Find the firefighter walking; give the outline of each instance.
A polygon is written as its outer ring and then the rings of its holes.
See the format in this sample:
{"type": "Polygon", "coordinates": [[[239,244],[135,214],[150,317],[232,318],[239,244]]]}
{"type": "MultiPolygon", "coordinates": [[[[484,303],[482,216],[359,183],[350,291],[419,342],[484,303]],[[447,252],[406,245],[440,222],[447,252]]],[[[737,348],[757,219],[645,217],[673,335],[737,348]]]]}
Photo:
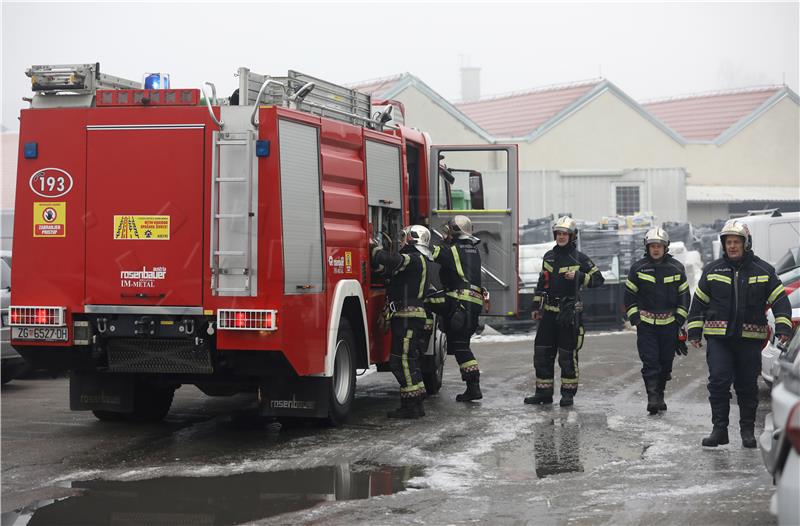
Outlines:
{"type": "Polygon", "coordinates": [[[389,366],[400,385],[400,407],[386,414],[390,418],[411,419],[425,416],[423,401],[426,394],[420,364],[426,319],[424,299],[428,286],[428,261],[431,256],[430,247],[430,232],[425,226],[413,225],[402,231],[400,249],[396,255],[382,248],[378,241],[372,241],[372,266],[388,279],[386,299],[386,306],[381,316],[391,327],[392,340],[389,366]]]}
{"type": "Polygon", "coordinates": [[[484,298],[481,286],[481,259],[477,247],[480,240],[472,235],[472,222],[467,216],[456,215],[445,224],[446,234],[444,245],[436,246],[433,251],[433,259],[441,266],[440,279],[445,290],[445,304],[442,327],[447,337],[447,353],[454,355],[458,363],[462,379],[466,384],[465,392],[456,396],[456,401],[464,402],[482,399],[482,393],[480,387],[480,371],[478,363],[470,348],[470,339],[478,326],[479,316],[483,308],[484,298]]]}
{"type": "Polygon", "coordinates": [[[783,343],[787,341],[792,329],[790,303],[773,267],[752,252],[752,240],[748,227],[740,221],[729,220],[719,234],[725,256],[712,262],[705,267],[695,292],[689,313],[688,336],[692,346],[702,348],[701,337],[705,336],[708,346],[706,355],[709,372],[708,387],[713,426],[711,434],[702,440],[702,446],[713,447],[729,443],[728,432],[731,382],[736,393],[740,416],[740,433],[743,447],[756,448],[754,431],[758,397],[757,379],[761,365],[760,350],[769,333],[765,311],[770,305],[775,317],[775,333],[783,343]]]}
{"type": "Polygon", "coordinates": [[[654,228],[647,231],[644,238],[645,256],[632,265],[625,284],[625,306],[630,323],[637,328],[637,346],[642,365],[641,371],[647,395],[647,410],[651,415],[667,409],[664,399],[664,392],[667,381],[671,379],[673,360],[678,350],[678,339],[679,331],[688,316],[689,300],[689,290],[684,265],[668,254],[669,238],[667,232],[660,228],[654,228]]]}
{"type": "Polygon", "coordinates": [[[549,404],[553,403],[554,383],[554,363],[557,357],[561,372],[561,406],[573,406],[579,379],[578,352],[583,342],[583,328],[580,322],[578,294],[581,286],[593,288],[603,285],[604,277],[588,256],[577,250],[576,242],[578,233],[577,224],[571,217],[563,216],[553,225],[553,233],[556,246],[545,254],[534,297],[533,318],[539,321],[534,344],[535,394],[524,399],[525,404],[549,404]]]}

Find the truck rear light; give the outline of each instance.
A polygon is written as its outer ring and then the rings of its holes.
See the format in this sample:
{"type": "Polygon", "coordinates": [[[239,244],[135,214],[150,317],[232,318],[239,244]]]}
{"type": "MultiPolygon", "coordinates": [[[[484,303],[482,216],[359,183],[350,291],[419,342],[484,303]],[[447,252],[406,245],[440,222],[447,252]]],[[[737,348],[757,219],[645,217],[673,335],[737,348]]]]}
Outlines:
{"type": "Polygon", "coordinates": [[[58,327],[65,326],[65,307],[47,306],[10,306],[10,326],[37,326],[58,327]]]}
{"type": "Polygon", "coordinates": [[[277,329],[277,310],[254,310],[232,309],[221,309],[217,311],[217,327],[221,330],[264,330],[271,331],[277,329]]]}
{"type": "Polygon", "coordinates": [[[797,453],[800,454],[800,402],[797,402],[789,413],[786,426],[786,434],[787,438],[797,453]]]}

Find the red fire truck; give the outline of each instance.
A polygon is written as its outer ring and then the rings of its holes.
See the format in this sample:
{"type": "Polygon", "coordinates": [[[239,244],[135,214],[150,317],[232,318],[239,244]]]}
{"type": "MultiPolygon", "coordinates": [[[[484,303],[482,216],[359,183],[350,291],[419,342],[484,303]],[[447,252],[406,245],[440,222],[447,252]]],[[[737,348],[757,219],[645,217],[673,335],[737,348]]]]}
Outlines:
{"type": "MultiPolygon", "coordinates": [[[[404,224],[426,224],[434,231],[456,213],[470,215],[483,247],[484,286],[491,291],[491,315],[507,315],[517,311],[517,151],[514,145],[432,146],[426,133],[402,125],[397,104],[373,104],[368,95],[293,71],[284,77],[270,77],[239,68],[239,89],[230,98],[217,98],[215,90],[155,87],[101,73],[98,64],[30,67],[33,93],[30,109],[22,110],[13,245],[15,259],[10,314],[13,346],[35,366],[70,371],[70,405],[73,410],[92,410],[100,420],[159,420],[168,413],[176,387],[193,384],[212,397],[252,391],[264,416],[305,416],[340,424],[350,412],[358,372],[372,366],[388,371],[389,337],[376,322],[384,303],[385,284],[371,273],[368,244],[369,237],[396,239],[404,224]]],[[[436,330],[423,361],[428,391],[439,391],[444,357],[443,336],[436,330]]]]}

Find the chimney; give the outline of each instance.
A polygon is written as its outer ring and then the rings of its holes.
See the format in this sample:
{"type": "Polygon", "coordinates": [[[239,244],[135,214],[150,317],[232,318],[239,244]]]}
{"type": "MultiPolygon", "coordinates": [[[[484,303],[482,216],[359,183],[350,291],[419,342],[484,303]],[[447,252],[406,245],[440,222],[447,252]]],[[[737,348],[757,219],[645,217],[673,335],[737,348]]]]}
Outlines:
{"type": "Polygon", "coordinates": [[[481,68],[477,67],[463,66],[461,68],[461,93],[462,101],[465,102],[477,101],[480,97],[480,74],[481,68]]]}

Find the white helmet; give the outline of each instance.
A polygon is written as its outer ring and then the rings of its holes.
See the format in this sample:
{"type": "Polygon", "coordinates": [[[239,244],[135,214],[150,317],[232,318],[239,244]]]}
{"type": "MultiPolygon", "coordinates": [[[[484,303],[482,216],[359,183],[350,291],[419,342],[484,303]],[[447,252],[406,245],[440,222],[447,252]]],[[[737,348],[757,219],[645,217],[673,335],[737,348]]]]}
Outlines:
{"type": "Polygon", "coordinates": [[[562,216],[555,222],[552,228],[554,240],[556,236],[556,232],[567,232],[570,236],[570,240],[573,241],[577,238],[578,230],[576,221],[572,218],[568,216],[562,216]]]}
{"type": "Polygon", "coordinates": [[[664,245],[666,251],[668,249],[670,242],[668,233],[663,229],[659,227],[650,229],[646,233],[644,239],[644,244],[647,249],[648,245],[655,243],[659,243],[664,245]]]}
{"type": "Polygon", "coordinates": [[[733,219],[726,222],[721,231],[719,237],[724,249],[724,245],[725,241],[724,237],[728,235],[735,235],[743,238],[744,246],[744,250],[751,250],[752,246],[752,237],[748,227],[744,222],[733,219]]]}
{"type": "Polygon", "coordinates": [[[460,239],[466,239],[475,242],[479,239],[472,235],[473,230],[471,221],[467,216],[461,215],[456,215],[447,222],[445,226],[446,230],[453,238],[460,239]]]}
{"type": "Polygon", "coordinates": [[[421,253],[425,256],[430,259],[432,256],[430,249],[430,244],[431,236],[430,231],[426,227],[419,225],[411,225],[401,231],[401,247],[407,245],[413,246],[421,253]]]}

